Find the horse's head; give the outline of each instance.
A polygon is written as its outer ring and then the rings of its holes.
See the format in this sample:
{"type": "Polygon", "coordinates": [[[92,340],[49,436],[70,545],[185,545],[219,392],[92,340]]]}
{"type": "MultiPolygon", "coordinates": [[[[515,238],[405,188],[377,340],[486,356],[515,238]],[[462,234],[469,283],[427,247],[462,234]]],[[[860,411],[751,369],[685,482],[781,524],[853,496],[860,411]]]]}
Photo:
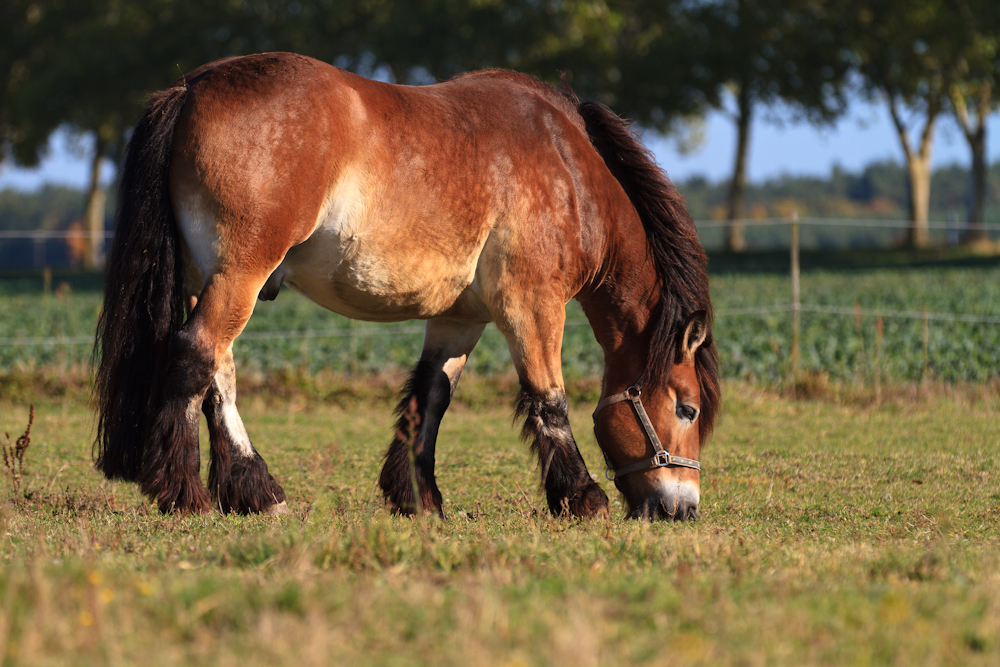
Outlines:
{"type": "Polygon", "coordinates": [[[627,502],[630,517],[639,518],[683,520],[696,518],[700,494],[698,457],[702,435],[708,432],[710,425],[702,423],[702,393],[696,354],[709,333],[705,310],[691,316],[679,336],[676,360],[665,383],[649,382],[647,387],[633,386],[603,399],[595,412],[595,432],[614,477],[615,484],[627,502]]]}

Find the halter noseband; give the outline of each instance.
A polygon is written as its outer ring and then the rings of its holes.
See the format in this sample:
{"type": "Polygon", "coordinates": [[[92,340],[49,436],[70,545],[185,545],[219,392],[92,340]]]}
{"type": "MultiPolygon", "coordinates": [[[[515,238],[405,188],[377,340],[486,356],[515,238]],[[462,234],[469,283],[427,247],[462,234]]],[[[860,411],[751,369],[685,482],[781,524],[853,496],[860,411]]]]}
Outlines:
{"type": "Polygon", "coordinates": [[[625,401],[629,401],[640,424],[643,428],[654,449],[654,455],[650,457],[614,470],[608,467],[605,474],[608,479],[613,481],[626,475],[636,472],[666,467],[685,467],[700,470],[700,464],[697,460],[673,455],[664,449],[644,408],[640,399],[641,391],[639,385],[632,385],[623,392],[603,398],[598,404],[592,417],[595,423],[595,438],[597,416],[602,409],[610,405],[625,401]]]}

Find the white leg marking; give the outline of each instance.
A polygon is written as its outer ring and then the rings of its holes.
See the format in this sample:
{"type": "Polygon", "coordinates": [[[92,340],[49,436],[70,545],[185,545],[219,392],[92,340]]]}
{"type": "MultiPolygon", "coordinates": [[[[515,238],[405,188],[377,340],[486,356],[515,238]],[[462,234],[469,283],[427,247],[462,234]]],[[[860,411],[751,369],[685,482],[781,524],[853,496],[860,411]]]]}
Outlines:
{"type": "Polygon", "coordinates": [[[245,457],[252,457],[254,453],[252,445],[235,403],[236,398],[235,367],[232,358],[232,344],[230,346],[215,378],[215,383],[218,388],[221,412],[222,427],[238,452],[245,457]]]}
{"type": "Polygon", "coordinates": [[[564,445],[574,442],[571,430],[568,425],[563,427],[551,427],[539,418],[536,418],[536,430],[543,436],[554,442],[564,445]]]}
{"type": "Polygon", "coordinates": [[[467,355],[464,354],[458,357],[449,358],[443,365],[442,370],[448,376],[451,386],[451,390],[453,393],[467,360],[467,355]]]}
{"type": "Polygon", "coordinates": [[[245,457],[252,457],[254,452],[250,439],[234,402],[228,396],[223,399],[222,414],[223,427],[237,450],[245,457]]]}

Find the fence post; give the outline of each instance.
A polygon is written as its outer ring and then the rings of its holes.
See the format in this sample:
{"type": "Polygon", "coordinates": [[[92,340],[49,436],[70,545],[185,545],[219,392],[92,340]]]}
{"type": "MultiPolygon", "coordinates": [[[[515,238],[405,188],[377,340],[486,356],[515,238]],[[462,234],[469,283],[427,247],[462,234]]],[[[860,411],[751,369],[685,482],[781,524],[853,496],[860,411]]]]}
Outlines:
{"type": "Polygon", "coordinates": [[[45,245],[46,239],[43,237],[33,237],[33,268],[40,268],[44,265],[45,255],[45,245]]]}
{"type": "Polygon", "coordinates": [[[926,380],[928,376],[929,362],[929,319],[927,306],[924,304],[922,314],[922,325],[923,359],[922,380],[926,380]]]}
{"type": "Polygon", "coordinates": [[[800,292],[800,252],[799,219],[797,210],[793,210],[790,221],[790,258],[791,262],[792,314],[791,368],[794,377],[798,375],[800,363],[800,313],[801,309],[800,292]]]}

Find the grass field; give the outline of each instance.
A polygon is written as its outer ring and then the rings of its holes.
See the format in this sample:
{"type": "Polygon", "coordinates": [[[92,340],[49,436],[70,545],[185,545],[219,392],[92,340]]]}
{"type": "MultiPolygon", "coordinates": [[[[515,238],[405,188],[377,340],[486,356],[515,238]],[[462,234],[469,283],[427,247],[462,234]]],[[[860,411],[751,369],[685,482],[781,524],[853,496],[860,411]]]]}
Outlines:
{"type": "MultiPolygon", "coordinates": [[[[379,388],[364,387],[326,403],[304,396],[244,395],[240,404],[251,435],[288,493],[292,515],[278,519],[213,515],[180,519],[160,516],[130,485],[105,483],[89,465],[92,416],[81,396],[38,402],[19,495],[4,481],[0,557],[0,647],[3,665],[139,664],[248,665],[282,664],[571,665],[647,664],[796,665],[997,665],[1000,659],[1000,393],[996,385],[949,385],[938,382],[888,387],[877,398],[851,387],[801,401],[749,383],[727,382],[724,414],[713,442],[703,452],[701,520],[685,524],[555,520],[546,515],[531,456],[511,426],[509,402],[494,399],[499,381],[470,377],[442,425],[438,468],[448,521],[389,517],[374,485],[391,426],[390,405],[379,388]]],[[[586,405],[573,406],[573,426],[592,472],[601,472],[586,405]]],[[[0,428],[16,438],[27,422],[27,405],[0,398],[0,428]]]]}

